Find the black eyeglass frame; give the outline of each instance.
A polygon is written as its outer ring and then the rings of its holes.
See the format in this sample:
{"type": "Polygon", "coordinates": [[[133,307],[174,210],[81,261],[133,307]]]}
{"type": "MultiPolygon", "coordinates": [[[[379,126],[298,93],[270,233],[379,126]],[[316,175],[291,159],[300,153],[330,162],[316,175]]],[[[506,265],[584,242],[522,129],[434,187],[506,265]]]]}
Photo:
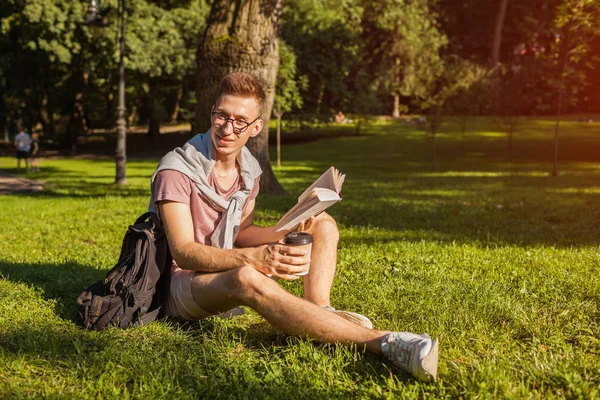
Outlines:
{"type": "Polygon", "coordinates": [[[248,127],[260,119],[261,117],[260,115],[254,120],[250,123],[232,118],[229,118],[225,113],[218,111],[211,111],[211,123],[215,124],[214,120],[216,113],[224,117],[226,121],[221,125],[215,127],[221,128],[225,127],[231,120],[233,132],[237,134],[240,134],[246,131],[248,127]],[[234,124],[236,122],[240,123],[244,123],[247,125],[243,128],[236,128],[234,124]]]}

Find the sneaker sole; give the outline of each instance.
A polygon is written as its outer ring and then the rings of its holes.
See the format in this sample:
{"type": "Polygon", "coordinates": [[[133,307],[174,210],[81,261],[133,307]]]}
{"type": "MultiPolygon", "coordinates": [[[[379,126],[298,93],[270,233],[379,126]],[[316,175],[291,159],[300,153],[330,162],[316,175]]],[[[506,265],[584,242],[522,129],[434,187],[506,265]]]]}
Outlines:
{"type": "Polygon", "coordinates": [[[437,377],[438,359],[438,355],[439,351],[438,346],[438,340],[437,338],[433,340],[432,347],[427,356],[423,359],[422,364],[423,370],[426,371],[431,378],[432,381],[436,381],[437,377]]]}

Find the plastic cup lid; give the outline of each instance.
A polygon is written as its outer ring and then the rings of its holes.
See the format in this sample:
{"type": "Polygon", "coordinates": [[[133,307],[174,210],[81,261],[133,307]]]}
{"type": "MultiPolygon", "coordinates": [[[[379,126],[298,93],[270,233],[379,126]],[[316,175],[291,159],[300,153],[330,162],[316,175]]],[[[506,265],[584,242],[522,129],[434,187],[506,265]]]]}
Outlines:
{"type": "Polygon", "coordinates": [[[313,238],[311,234],[304,232],[298,232],[294,231],[290,232],[284,236],[284,243],[291,245],[304,245],[309,244],[313,242],[313,238]]]}

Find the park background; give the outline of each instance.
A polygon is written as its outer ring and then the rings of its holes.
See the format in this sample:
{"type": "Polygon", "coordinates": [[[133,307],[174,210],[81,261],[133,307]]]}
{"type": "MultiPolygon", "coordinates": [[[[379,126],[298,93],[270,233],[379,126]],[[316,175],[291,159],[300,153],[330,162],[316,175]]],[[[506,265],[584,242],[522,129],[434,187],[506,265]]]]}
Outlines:
{"type": "MultiPolygon", "coordinates": [[[[591,0],[479,1],[384,0],[140,1],[104,1],[96,5],[101,24],[83,24],[92,2],[1,0],[0,5],[0,132],[4,133],[0,171],[44,183],[43,191],[6,194],[0,198],[0,361],[0,398],[594,398],[600,396],[600,282],[599,273],[600,179],[600,4],[591,0]],[[330,209],[341,230],[338,276],[333,289],[333,306],[367,314],[381,328],[426,332],[441,339],[440,378],[435,384],[420,383],[380,359],[353,349],[319,344],[279,334],[253,311],[234,319],[210,319],[186,325],[164,319],[140,329],[88,332],[79,328],[74,298],[115,264],[126,227],[147,208],[150,176],[162,154],[209,127],[210,95],[220,76],[233,69],[251,72],[263,79],[270,99],[263,117],[269,126],[251,146],[267,173],[257,205],[257,224],[272,224],[295,203],[295,196],[332,164],[347,174],[343,201],[330,209]],[[41,172],[17,171],[11,141],[19,125],[42,136],[41,172]],[[120,54],[124,55],[127,150],[115,161],[127,167],[121,180],[113,158],[121,136],[116,133],[120,54]],[[350,121],[335,123],[332,116],[341,109],[350,121]],[[120,27],[124,27],[124,53],[119,50],[120,27]]],[[[299,283],[283,282],[291,292],[302,295],[299,283]]]]}

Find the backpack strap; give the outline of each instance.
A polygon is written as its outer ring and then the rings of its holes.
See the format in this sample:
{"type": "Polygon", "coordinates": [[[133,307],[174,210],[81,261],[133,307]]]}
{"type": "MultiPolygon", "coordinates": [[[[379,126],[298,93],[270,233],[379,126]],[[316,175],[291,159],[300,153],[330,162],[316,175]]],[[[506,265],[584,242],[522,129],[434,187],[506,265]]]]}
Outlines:
{"type": "Polygon", "coordinates": [[[137,218],[134,224],[138,224],[146,222],[148,220],[150,220],[152,222],[154,222],[154,217],[156,214],[152,212],[146,212],[137,218]]]}

